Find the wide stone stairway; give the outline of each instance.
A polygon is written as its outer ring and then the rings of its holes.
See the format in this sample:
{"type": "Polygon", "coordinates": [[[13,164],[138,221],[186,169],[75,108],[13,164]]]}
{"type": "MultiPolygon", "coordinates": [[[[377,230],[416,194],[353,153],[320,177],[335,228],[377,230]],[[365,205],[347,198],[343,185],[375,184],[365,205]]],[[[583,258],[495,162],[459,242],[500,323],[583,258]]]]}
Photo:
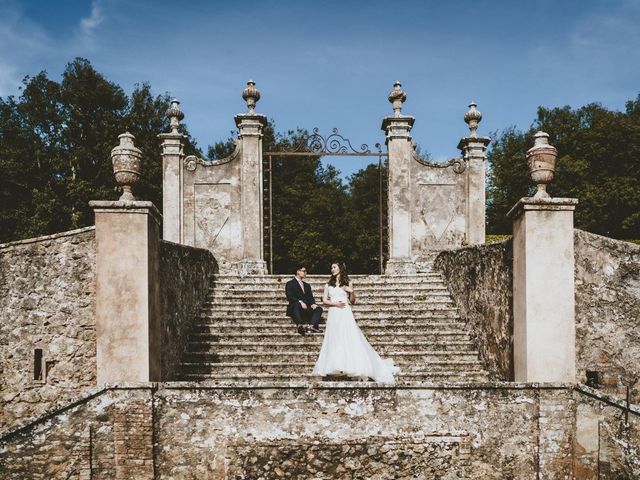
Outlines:
{"type": "MultiPolygon", "coordinates": [[[[310,375],[323,341],[323,333],[298,335],[291,319],[285,316],[286,303],[283,286],[292,276],[277,275],[245,277],[241,276],[219,275],[213,280],[208,297],[195,322],[176,380],[192,381],[267,382],[282,382],[323,380],[310,375]]],[[[439,274],[434,271],[417,275],[397,276],[352,275],[358,301],[353,309],[357,321],[370,343],[382,356],[392,358],[402,369],[397,381],[464,382],[487,381],[487,373],[483,371],[477,350],[439,274]]],[[[327,275],[307,277],[317,301],[321,305],[323,287],[328,279],[327,275]]],[[[324,308],[322,330],[327,312],[324,308]]]]}

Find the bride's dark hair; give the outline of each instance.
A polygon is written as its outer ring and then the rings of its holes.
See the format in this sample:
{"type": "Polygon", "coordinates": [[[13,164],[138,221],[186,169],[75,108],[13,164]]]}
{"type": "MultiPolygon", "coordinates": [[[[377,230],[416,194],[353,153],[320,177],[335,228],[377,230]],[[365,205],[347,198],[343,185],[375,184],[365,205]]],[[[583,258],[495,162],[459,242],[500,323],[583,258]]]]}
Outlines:
{"type": "MultiPolygon", "coordinates": [[[[337,264],[339,268],[340,282],[340,287],[349,285],[350,281],[345,263],[343,262],[333,262],[331,265],[337,264]]],[[[327,285],[334,287],[336,286],[337,280],[336,275],[332,275],[327,285]]]]}

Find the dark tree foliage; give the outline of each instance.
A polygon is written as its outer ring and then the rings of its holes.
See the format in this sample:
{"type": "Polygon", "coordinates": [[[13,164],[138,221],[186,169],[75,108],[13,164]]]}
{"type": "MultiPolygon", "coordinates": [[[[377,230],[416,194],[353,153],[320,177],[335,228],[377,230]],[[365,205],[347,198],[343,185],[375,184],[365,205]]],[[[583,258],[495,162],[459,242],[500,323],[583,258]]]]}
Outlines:
{"type": "MultiPolygon", "coordinates": [[[[112,171],[110,152],[118,143],[118,135],[128,130],[136,136],[136,144],[143,152],[143,172],[136,190],[141,198],[152,201],[160,208],[162,204],[160,148],[157,134],[168,130],[168,120],[164,117],[170,101],[167,95],[153,96],[149,84],[137,85],[129,98],[118,85],[108,81],[84,59],[78,58],[67,65],[60,83],[50,80],[44,71],[33,77],[25,77],[20,98],[9,97],[0,101],[0,242],[47,234],[93,224],[93,213],[87,203],[93,199],[116,199],[118,194],[112,171]]],[[[188,140],[187,153],[194,153],[198,150],[188,140]]]]}
{"type": "Polygon", "coordinates": [[[539,107],[537,119],[527,132],[520,132],[512,128],[504,131],[495,139],[488,157],[489,164],[488,215],[488,233],[511,233],[511,223],[504,215],[520,197],[532,194],[535,189],[530,181],[526,164],[526,152],[533,144],[533,134],[540,129],[550,134],[550,141],[559,151],[556,168],[556,177],[548,189],[554,197],[577,197],[580,202],[575,213],[576,227],[615,238],[640,238],[640,96],[634,100],[627,102],[625,112],[611,111],[596,103],[575,109],[569,107],[555,108],[539,107]]]}

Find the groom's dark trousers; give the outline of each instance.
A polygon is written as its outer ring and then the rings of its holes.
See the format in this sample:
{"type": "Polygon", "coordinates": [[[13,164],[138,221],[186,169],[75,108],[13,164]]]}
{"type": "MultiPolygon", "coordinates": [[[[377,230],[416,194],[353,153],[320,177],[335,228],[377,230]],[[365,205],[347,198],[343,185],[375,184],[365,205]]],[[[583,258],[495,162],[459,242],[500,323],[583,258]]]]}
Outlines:
{"type": "Polygon", "coordinates": [[[319,325],[323,309],[319,305],[315,309],[311,309],[311,305],[316,303],[310,285],[303,281],[304,291],[300,286],[298,280],[294,278],[286,283],[285,287],[285,291],[288,304],[286,314],[298,325],[308,323],[315,327],[319,325]],[[303,309],[300,303],[302,301],[307,305],[307,309],[303,309]]]}

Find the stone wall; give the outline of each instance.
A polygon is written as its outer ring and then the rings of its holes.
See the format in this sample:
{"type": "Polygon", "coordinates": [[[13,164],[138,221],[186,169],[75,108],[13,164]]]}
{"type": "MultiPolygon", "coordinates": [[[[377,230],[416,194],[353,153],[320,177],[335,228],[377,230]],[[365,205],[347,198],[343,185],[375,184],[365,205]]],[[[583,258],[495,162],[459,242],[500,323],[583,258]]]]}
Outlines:
{"type": "Polygon", "coordinates": [[[187,344],[187,339],[193,320],[197,314],[200,305],[206,297],[210,284],[210,277],[217,272],[217,264],[211,252],[207,250],[185,246],[161,240],[160,249],[160,267],[162,326],[162,377],[167,380],[171,379],[187,344]]]}
{"type": "Polygon", "coordinates": [[[640,406],[626,403],[583,385],[578,385],[574,393],[577,406],[575,414],[575,434],[574,455],[575,475],[577,479],[592,478],[640,479],[640,406]]]}
{"type": "Polygon", "coordinates": [[[572,386],[550,385],[495,384],[392,388],[352,383],[290,387],[267,386],[263,388],[209,387],[196,384],[173,383],[115,387],[88,395],[86,399],[0,437],[1,478],[88,478],[80,476],[90,464],[93,478],[180,479],[205,478],[295,478],[299,479],[370,478],[384,479],[425,478],[536,478],[565,478],[571,475],[574,403],[572,386]],[[61,472],[75,474],[62,477],[61,472]]]}
{"type": "MultiPolygon", "coordinates": [[[[586,371],[599,372],[598,379],[604,386],[622,394],[624,385],[631,385],[633,398],[640,398],[640,314],[640,246],[575,229],[574,233],[576,302],[576,382],[586,382],[586,371]]],[[[433,266],[441,272],[462,317],[468,321],[488,370],[497,379],[509,380],[513,378],[512,358],[513,354],[512,268],[512,246],[510,239],[502,242],[440,252],[433,266]]]]}
{"type": "Polygon", "coordinates": [[[640,246],[581,231],[575,230],[575,247],[577,370],[578,381],[585,382],[586,370],[600,372],[600,381],[613,387],[624,385],[631,385],[633,398],[640,399],[640,246]]]}
{"type": "Polygon", "coordinates": [[[513,342],[512,243],[509,239],[501,242],[444,251],[439,254],[434,263],[434,268],[442,273],[445,283],[457,305],[460,315],[469,323],[472,334],[480,351],[486,370],[497,380],[513,380],[513,342]]]}
{"type": "Polygon", "coordinates": [[[65,401],[79,392],[95,385],[96,375],[95,360],[96,350],[95,327],[95,231],[92,227],[0,245],[0,430],[20,419],[42,413],[56,403],[65,401]],[[34,379],[36,362],[41,369],[40,379],[34,379]],[[36,358],[36,349],[41,349],[42,358],[36,358]]]}

